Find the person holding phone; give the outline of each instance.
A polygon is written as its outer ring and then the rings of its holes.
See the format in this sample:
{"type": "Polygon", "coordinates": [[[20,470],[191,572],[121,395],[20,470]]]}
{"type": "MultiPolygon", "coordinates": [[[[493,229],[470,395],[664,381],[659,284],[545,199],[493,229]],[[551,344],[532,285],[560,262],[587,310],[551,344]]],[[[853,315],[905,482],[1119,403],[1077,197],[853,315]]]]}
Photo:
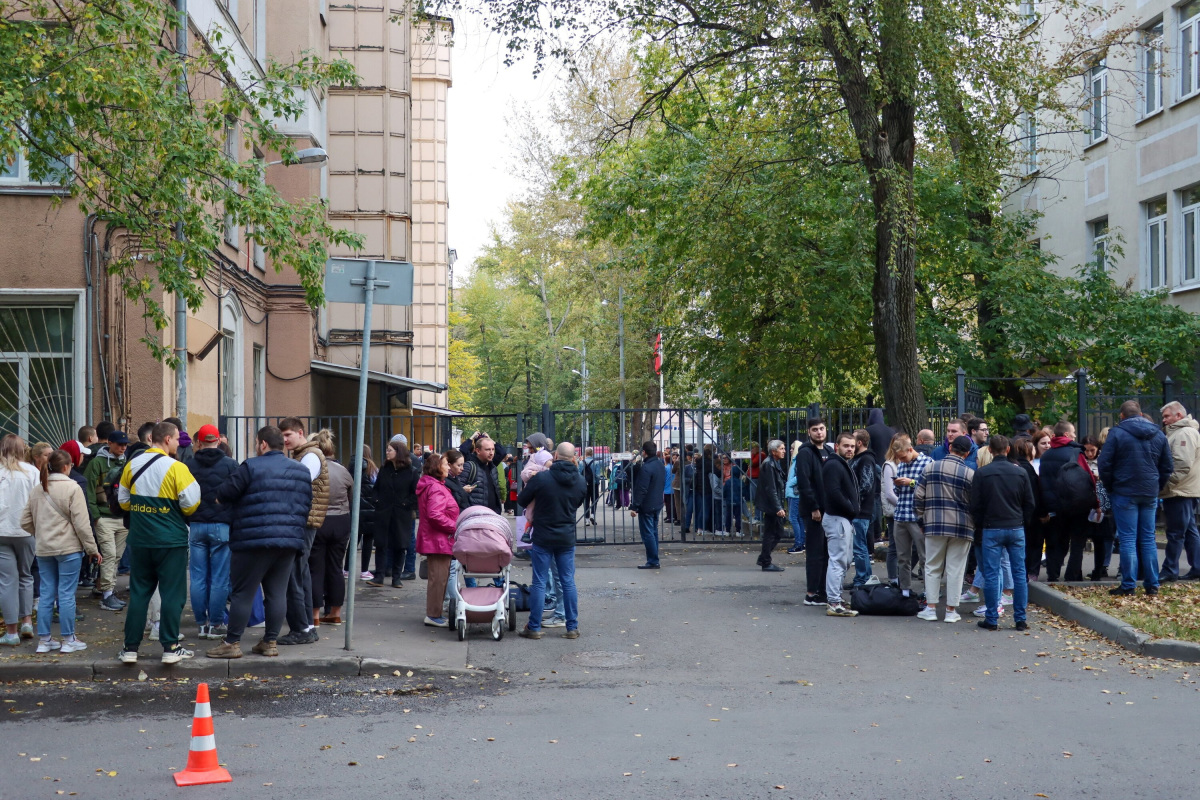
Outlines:
{"type": "Polygon", "coordinates": [[[36,653],[47,653],[54,650],[69,653],[85,650],[87,645],[75,637],[76,602],[75,597],[80,570],[85,557],[100,565],[102,560],[91,529],[87,504],[83,491],[70,476],[73,456],[61,449],[52,453],[40,472],[40,485],[34,488],[21,519],[21,526],[36,542],[36,556],[42,583],[37,624],[39,639],[36,653]],[[52,640],[51,625],[55,600],[58,604],[61,642],[52,640]]]}

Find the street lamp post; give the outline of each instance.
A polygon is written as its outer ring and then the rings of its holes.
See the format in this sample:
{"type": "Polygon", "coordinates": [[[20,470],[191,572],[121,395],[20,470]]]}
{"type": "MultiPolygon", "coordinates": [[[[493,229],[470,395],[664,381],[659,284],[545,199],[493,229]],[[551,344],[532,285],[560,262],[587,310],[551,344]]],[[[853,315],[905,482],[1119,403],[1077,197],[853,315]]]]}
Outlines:
{"type": "Polygon", "coordinates": [[[579,353],[581,357],[581,370],[571,370],[581,376],[582,392],[583,419],[582,426],[582,448],[586,450],[588,439],[588,411],[589,407],[588,390],[588,374],[586,340],[581,343],[582,350],[564,345],[563,350],[579,353]]]}
{"type": "MultiPolygon", "coordinates": [[[[623,286],[619,285],[617,306],[618,310],[618,334],[619,356],[619,386],[620,449],[623,453],[625,448],[626,438],[626,422],[624,413],[626,405],[625,382],[624,328],[623,319],[623,286]]],[[[601,305],[608,305],[607,301],[603,300],[601,305]]]]}

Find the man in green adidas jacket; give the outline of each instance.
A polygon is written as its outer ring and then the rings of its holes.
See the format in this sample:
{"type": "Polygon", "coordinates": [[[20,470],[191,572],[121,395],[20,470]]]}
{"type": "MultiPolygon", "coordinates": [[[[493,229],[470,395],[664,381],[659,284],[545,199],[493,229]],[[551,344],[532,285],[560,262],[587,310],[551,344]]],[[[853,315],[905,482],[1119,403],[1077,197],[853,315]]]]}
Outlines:
{"type": "Polygon", "coordinates": [[[163,648],[162,663],[171,665],[193,656],[192,652],[181,647],[180,622],[186,600],[189,545],[189,532],[186,520],[200,505],[202,491],[186,466],[173,458],[179,444],[179,430],[173,423],[161,422],[154,426],[151,436],[151,447],[140,453],[127,464],[122,474],[118,496],[120,506],[131,513],[127,545],[131,556],[130,597],[124,632],[125,643],[118,660],[127,664],[135,664],[145,628],[148,606],[155,590],[159,591],[161,602],[160,638],[163,648]]]}

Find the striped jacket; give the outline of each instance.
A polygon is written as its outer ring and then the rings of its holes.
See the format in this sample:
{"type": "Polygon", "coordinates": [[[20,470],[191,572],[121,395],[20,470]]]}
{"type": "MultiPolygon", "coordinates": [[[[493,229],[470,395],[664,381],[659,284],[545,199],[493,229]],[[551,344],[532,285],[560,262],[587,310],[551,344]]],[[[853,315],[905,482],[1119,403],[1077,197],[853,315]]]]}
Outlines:
{"type": "Polygon", "coordinates": [[[952,454],[929,466],[918,480],[915,496],[915,512],[924,524],[925,536],[940,536],[973,539],[974,529],[969,508],[970,488],[974,472],[961,457],[952,454]]]}
{"type": "Polygon", "coordinates": [[[201,499],[201,488],[185,465],[166,454],[159,447],[152,447],[140,453],[126,465],[122,473],[118,497],[121,508],[131,513],[128,541],[131,546],[149,548],[188,547],[188,527],[185,519],[199,507],[201,499]],[[135,485],[131,485],[132,476],[139,472],[156,455],[161,456],[139,476],[135,485]]]}

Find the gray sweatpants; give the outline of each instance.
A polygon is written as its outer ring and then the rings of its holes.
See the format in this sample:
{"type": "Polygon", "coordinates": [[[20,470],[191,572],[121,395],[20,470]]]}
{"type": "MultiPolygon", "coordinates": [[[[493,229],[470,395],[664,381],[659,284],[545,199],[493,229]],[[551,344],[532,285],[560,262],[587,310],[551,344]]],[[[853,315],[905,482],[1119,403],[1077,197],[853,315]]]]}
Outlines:
{"type": "Polygon", "coordinates": [[[828,605],[833,606],[842,604],[841,594],[844,578],[852,560],[854,533],[851,521],[847,518],[826,514],[822,517],[822,525],[826,540],[828,552],[828,565],[826,575],[826,592],[828,605]]]}
{"type": "Polygon", "coordinates": [[[0,611],[6,624],[17,624],[19,620],[32,614],[33,606],[33,582],[32,567],[35,555],[36,541],[33,536],[13,537],[0,537],[0,611]]]}

